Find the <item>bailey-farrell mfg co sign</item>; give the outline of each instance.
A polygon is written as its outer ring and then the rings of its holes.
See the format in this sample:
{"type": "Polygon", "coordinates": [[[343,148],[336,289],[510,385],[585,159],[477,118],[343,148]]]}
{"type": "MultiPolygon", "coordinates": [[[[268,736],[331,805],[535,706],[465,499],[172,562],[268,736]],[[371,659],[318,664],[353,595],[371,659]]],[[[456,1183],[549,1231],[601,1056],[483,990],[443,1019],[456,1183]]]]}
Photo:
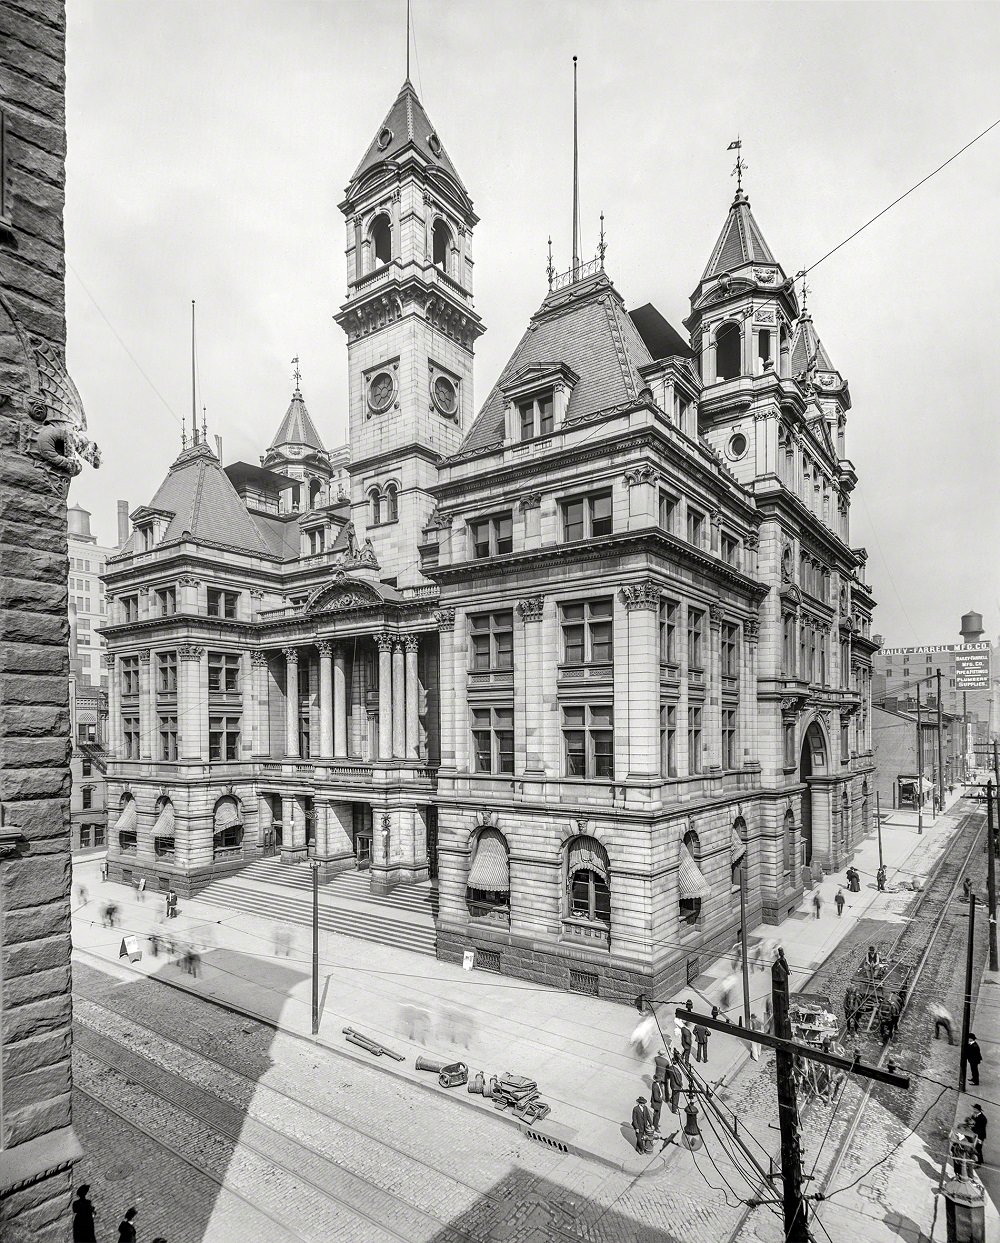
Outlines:
{"type": "Polygon", "coordinates": [[[941,652],[957,654],[979,652],[989,652],[991,645],[988,641],[964,645],[936,645],[926,646],[881,648],[878,654],[882,656],[893,655],[907,655],[930,654],[941,652]]]}
{"type": "Polygon", "coordinates": [[[955,685],[958,690],[988,689],[990,685],[990,653],[957,651],[955,655],[955,685]]]}

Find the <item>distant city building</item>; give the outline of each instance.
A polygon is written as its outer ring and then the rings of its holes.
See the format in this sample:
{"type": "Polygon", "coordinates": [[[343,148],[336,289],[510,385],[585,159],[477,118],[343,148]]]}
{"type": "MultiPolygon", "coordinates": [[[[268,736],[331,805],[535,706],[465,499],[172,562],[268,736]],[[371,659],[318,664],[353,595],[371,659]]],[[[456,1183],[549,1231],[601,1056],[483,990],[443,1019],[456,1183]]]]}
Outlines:
{"type": "Polygon", "coordinates": [[[485,329],[473,302],[473,203],[411,83],[406,81],[345,190],[347,297],[336,318],[347,336],[349,447],[328,451],[305,404],[297,364],[290,404],[259,463],[222,464],[202,431],[184,445],[149,503],[132,512],[130,538],[107,564],[109,681],[110,876],[188,892],[263,855],[369,871],[373,890],[438,880],[438,955],[454,961],[473,948],[480,967],[621,999],[680,986],[739,926],[734,867],[745,867],[750,919],[782,920],[821,868],[841,869],[872,824],[871,664],[873,595],[864,578],[865,550],[850,546],[849,506],[857,475],[845,449],[850,393],[739,189],[694,291],[682,334],[649,303],[629,312],[598,257],[550,278],[524,335],[477,414],[473,396],[474,344],[485,329]]]}
{"type": "MultiPolygon", "coordinates": [[[[921,712],[919,722],[915,711],[899,708],[884,708],[874,701],[872,712],[872,728],[876,777],[875,787],[883,810],[899,807],[916,807],[918,790],[924,806],[932,806],[939,772],[938,729],[936,704],[921,712]],[[922,761],[918,756],[917,744],[918,730],[922,745],[922,761]]],[[[941,758],[943,762],[945,787],[951,786],[964,779],[967,770],[961,718],[943,711],[941,725],[941,758]]]]}
{"type": "Polygon", "coordinates": [[[70,609],[70,684],[69,703],[72,746],[70,765],[72,777],[70,800],[71,847],[72,853],[104,848],[106,844],[107,820],[106,795],[106,754],[104,748],[107,726],[107,692],[105,688],[95,685],[89,676],[78,648],[77,618],[72,603],[70,609]]]}
{"type": "Polygon", "coordinates": [[[77,646],[82,666],[82,675],[94,686],[107,686],[107,672],[102,663],[104,644],[99,628],[108,620],[104,585],[102,579],[107,559],[115,553],[117,545],[100,545],[91,530],[91,513],[75,503],[67,508],[69,565],[69,602],[76,610],[77,646]]]}

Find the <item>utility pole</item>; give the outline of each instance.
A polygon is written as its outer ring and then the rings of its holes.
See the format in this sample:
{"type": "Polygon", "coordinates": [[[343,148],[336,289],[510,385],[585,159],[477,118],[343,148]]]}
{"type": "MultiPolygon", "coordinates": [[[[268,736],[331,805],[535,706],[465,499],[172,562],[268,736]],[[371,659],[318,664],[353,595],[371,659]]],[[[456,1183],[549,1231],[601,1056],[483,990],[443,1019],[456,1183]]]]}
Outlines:
{"type": "Polygon", "coordinates": [[[996,840],[994,836],[994,824],[1000,825],[1000,805],[997,806],[997,819],[994,821],[994,798],[1000,799],[1000,787],[989,780],[986,787],[987,801],[987,817],[988,839],[987,845],[988,861],[988,874],[987,878],[988,890],[989,952],[989,970],[995,972],[999,970],[996,919],[996,891],[995,874],[996,840]]]}
{"type": "Polygon", "coordinates": [[[312,872],[312,1034],[317,1035],[319,1028],[319,862],[314,859],[309,862],[312,872]]]}
{"type": "Polygon", "coordinates": [[[917,721],[917,750],[918,772],[917,794],[918,808],[918,834],[922,836],[923,830],[923,761],[922,732],[920,685],[918,680],[916,687],[917,721]]]}
{"type": "Polygon", "coordinates": [[[876,814],[879,858],[879,865],[880,869],[884,866],[882,842],[880,804],[880,797],[878,792],[876,792],[876,814]]]}
{"type": "Polygon", "coordinates": [[[745,870],[747,857],[745,852],[739,864],[740,872],[740,899],[742,971],[744,1002],[744,1027],[749,1030],[751,1026],[751,1016],[747,936],[746,905],[746,879],[745,870]]]}
{"type": "Polygon", "coordinates": [[[959,1091],[963,1093],[966,1089],[967,1060],[966,1056],[968,1039],[970,1031],[974,943],[975,909],[976,899],[974,891],[970,891],[969,900],[967,955],[965,989],[960,1056],[959,1091]]]}
{"type": "Polygon", "coordinates": [[[937,712],[937,739],[939,788],[938,793],[938,803],[939,811],[943,812],[944,808],[945,788],[943,755],[942,685],[942,674],[939,667],[936,671],[937,712]]]}
{"type": "MultiPolygon", "coordinates": [[[[783,1186],[783,1212],[785,1232],[785,1243],[809,1243],[806,1205],[802,1198],[802,1175],[799,1139],[799,1122],[794,1077],[794,1055],[787,1051],[776,1052],[776,1073],[781,1151],[781,1167],[783,1186]]],[[[779,1039],[790,1041],[792,1036],[788,1007],[788,965],[782,954],[772,965],[772,1000],[775,1034],[779,1039]]]]}

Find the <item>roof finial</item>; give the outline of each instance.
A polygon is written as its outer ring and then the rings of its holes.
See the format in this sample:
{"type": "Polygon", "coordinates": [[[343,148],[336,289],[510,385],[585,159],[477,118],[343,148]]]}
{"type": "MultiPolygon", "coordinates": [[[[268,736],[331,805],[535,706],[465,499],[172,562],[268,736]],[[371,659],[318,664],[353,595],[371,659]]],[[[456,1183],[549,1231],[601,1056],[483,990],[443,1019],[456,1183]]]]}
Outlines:
{"type": "Polygon", "coordinates": [[[580,219],[579,196],[578,130],[577,85],[577,66],[578,58],[574,54],[573,59],[573,207],[572,234],[572,268],[575,281],[580,262],[579,247],[580,219]]]}
{"type": "Polygon", "coordinates": [[[548,262],[546,270],[549,291],[551,291],[554,277],[554,272],[552,246],[552,239],[550,234],[548,240],[548,262]]]}
{"type": "Polygon", "coordinates": [[[291,361],[294,369],[293,376],[295,388],[294,390],[297,395],[300,391],[300,383],[301,375],[299,367],[299,356],[295,356],[291,361]]]}
{"type": "Polygon", "coordinates": [[[203,404],[202,411],[202,442],[207,445],[207,408],[203,404]]]}
{"type": "Polygon", "coordinates": [[[600,213],[600,229],[599,242],[597,251],[601,269],[603,270],[604,266],[604,260],[607,249],[604,226],[605,217],[603,211],[600,213]]]}
{"type": "Polygon", "coordinates": [[[808,295],[811,291],[811,287],[807,284],[807,270],[801,270],[796,273],[796,277],[801,277],[802,281],[801,291],[802,303],[802,315],[808,314],[808,295]]]}
{"type": "Polygon", "coordinates": [[[186,448],[187,437],[186,434],[186,414],[182,411],[182,450],[186,448]]]}
{"type": "Polygon", "coordinates": [[[406,19],[406,81],[409,82],[410,76],[410,70],[411,12],[410,8],[411,0],[407,0],[406,19]]]}
{"type": "Polygon", "coordinates": [[[742,159],[741,151],[742,145],[740,137],[730,143],[727,149],[728,151],[736,150],[737,154],[735,164],[731,174],[737,176],[737,197],[742,193],[742,178],[743,172],[747,170],[748,166],[742,159]]]}

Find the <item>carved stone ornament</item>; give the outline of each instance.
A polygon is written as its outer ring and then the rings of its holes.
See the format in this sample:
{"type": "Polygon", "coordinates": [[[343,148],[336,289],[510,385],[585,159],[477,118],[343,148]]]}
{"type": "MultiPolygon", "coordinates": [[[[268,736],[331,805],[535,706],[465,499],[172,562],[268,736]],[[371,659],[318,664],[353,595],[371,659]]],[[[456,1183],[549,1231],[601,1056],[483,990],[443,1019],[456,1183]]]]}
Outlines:
{"type": "Polygon", "coordinates": [[[375,635],[374,638],[375,643],[380,653],[391,653],[394,645],[397,641],[396,636],[383,632],[375,635]]]}
{"type": "Polygon", "coordinates": [[[759,283],[767,285],[773,284],[777,278],[777,274],[776,269],[755,267],[753,270],[754,277],[759,283]]]}
{"type": "Polygon", "coordinates": [[[711,525],[718,527],[721,525],[723,518],[723,511],[720,509],[713,509],[709,514],[711,525]]]}
{"type": "Polygon", "coordinates": [[[297,665],[299,658],[298,649],[293,647],[282,648],[285,659],[288,664],[293,664],[297,665]]]}
{"type": "Polygon", "coordinates": [[[317,642],[317,647],[320,657],[325,658],[332,658],[333,650],[333,645],[330,640],[322,639],[317,642]]]}
{"type": "Polygon", "coordinates": [[[744,547],[749,551],[756,550],[759,546],[759,533],[755,531],[749,531],[744,538],[744,547]]]}
{"type": "Polygon", "coordinates": [[[102,662],[105,667],[110,670],[113,670],[115,666],[116,657],[114,653],[104,651],[102,654],[102,662]]]}
{"type": "Polygon", "coordinates": [[[434,611],[434,617],[435,623],[440,631],[453,631],[455,623],[455,608],[447,608],[434,611]]]}
{"type": "Polygon", "coordinates": [[[541,495],[542,494],[538,491],[524,493],[518,500],[518,506],[521,512],[526,512],[540,507],[541,495]]]}
{"type": "Polygon", "coordinates": [[[450,529],[452,521],[451,515],[436,507],[430,515],[425,525],[425,529],[432,530],[450,529]]]}
{"type": "Polygon", "coordinates": [[[793,552],[790,544],[786,544],[783,548],[781,556],[781,577],[783,582],[791,583],[793,574],[793,552]]]}
{"type": "Polygon", "coordinates": [[[654,468],[649,464],[643,464],[638,467],[624,472],[624,477],[628,486],[632,487],[647,484],[652,484],[657,482],[658,476],[654,468]]]}
{"type": "Polygon", "coordinates": [[[717,603],[710,603],[709,610],[710,623],[712,627],[721,626],[723,618],[723,608],[717,603]]]}
{"type": "Polygon", "coordinates": [[[256,588],[250,588],[249,593],[250,597],[255,600],[262,600],[265,594],[263,590],[256,588]]]}
{"type": "Polygon", "coordinates": [[[743,629],[744,639],[751,644],[757,644],[759,636],[759,621],[756,619],[751,619],[743,622],[743,629]]]}
{"type": "Polygon", "coordinates": [[[656,584],[649,580],[635,584],[624,585],[620,590],[619,597],[627,610],[644,609],[659,610],[660,592],[656,584]]]}
{"type": "Polygon", "coordinates": [[[193,587],[197,588],[201,581],[196,577],[189,575],[185,575],[178,578],[178,585],[182,587],[193,587]]]}
{"type": "Polygon", "coordinates": [[[800,702],[799,698],[790,697],[781,699],[781,710],[783,714],[788,714],[796,712],[799,708],[800,702]]]}
{"type": "Polygon", "coordinates": [[[260,649],[255,649],[250,652],[251,664],[254,667],[261,667],[266,668],[268,664],[268,654],[266,650],[260,649]]]}
{"type": "Polygon", "coordinates": [[[151,656],[150,649],[140,649],[137,654],[141,664],[149,664],[151,656]]]}
{"type": "Polygon", "coordinates": [[[417,653],[419,646],[419,636],[415,634],[404,635],[401,642],[403,647],[407,653],[417,653]]]}
{"type": "Polygon", "coordinates": [[[544,605],[544,595],[535,595],[518,600],[517,610],[524,623],[542,621],[544,605]]]}
{"type": "Polygon", "coordinates": [[[203,646],[193,645],[180,645],[177,650],[179,660],[186,661],[200,661],[204,651],[203,646]]]}
{"type": "Polygon", "coordinates": [[[496,810],[491,808],[482,808],[477,812],[476,823],[478,827],[483,827],[496,828],[498,825],[498,814],[496,810]]]}
{"type": "Polygon", "coordinates": [[[760,324],[776,324],[776,312],[772,309],[758,309],[754,316],[754,322],[760,324]]]}

